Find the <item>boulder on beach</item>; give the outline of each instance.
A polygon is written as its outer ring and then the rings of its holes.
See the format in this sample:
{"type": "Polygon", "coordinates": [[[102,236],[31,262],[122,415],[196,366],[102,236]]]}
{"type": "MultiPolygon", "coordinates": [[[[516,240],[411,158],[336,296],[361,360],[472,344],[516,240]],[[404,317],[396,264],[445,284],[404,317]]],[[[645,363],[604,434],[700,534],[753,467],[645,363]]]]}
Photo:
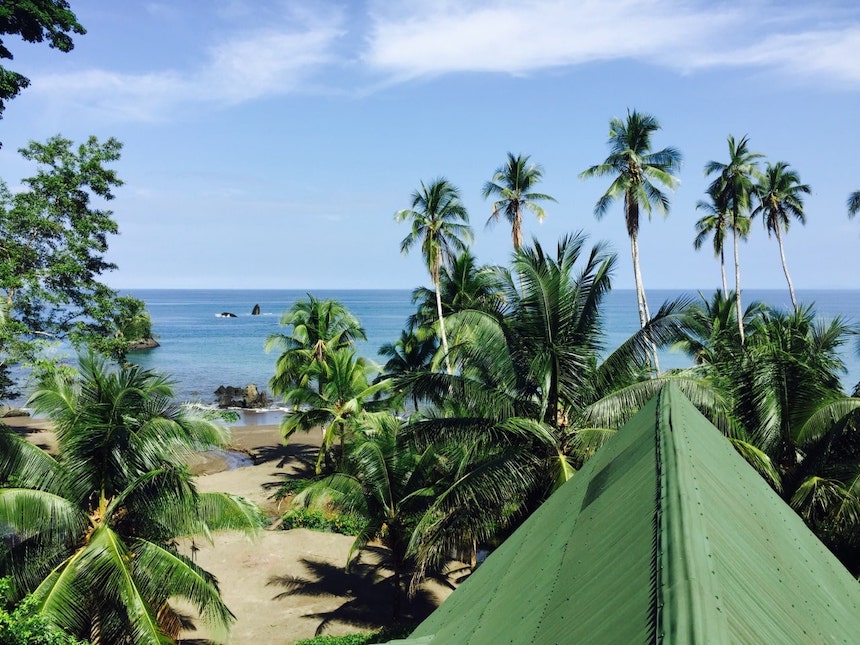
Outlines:
{"type": "Polygon", "coordinates": [[[256,303],[252,310],[252,315],[260,315],[261,312],[260,305],[256,303]]]}
{"type": "Polygon", "coordinates": [[[216,402],[219,408],[228,408],[259,409],[269,407],[270,401],[265,391],[258,390],[255,384],[250,384],[244,387],[228,386],[221,385],[214,393],[217,397],[216,402]]]}

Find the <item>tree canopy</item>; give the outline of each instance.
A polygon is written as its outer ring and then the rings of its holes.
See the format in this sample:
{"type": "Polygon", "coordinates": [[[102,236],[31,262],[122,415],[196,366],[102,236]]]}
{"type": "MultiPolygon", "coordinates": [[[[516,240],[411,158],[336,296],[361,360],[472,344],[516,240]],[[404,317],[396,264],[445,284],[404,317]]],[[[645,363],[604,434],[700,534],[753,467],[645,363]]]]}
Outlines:
{"type": "MultiPolygon", "coordinates": [[[[48,42],[50,47],[65,52],[71,51],[74,46],[71,33],[82,35],[87,32],[81,25],[65,0],[4,0],[0,5],[0,36],[15,35],[30,43],[48,42]]],[[[0,119],[4,113],[6,102],[18,96],[22,90],[29,86],[30,80],[21,74],[0,65],[0,119]]],[[[11,60],[15,57],[0,37],[0,59],[11,60]]]]}

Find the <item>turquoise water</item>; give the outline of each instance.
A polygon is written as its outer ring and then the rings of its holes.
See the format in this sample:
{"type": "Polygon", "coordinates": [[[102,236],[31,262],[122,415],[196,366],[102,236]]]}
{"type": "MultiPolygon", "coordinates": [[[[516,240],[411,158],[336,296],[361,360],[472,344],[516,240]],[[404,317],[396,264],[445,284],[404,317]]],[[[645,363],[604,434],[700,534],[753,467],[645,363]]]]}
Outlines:
{"type": "MultiPolygon", "coordinates": [[[[244,386],[252,382],[265,390],[273,373],[277,352],[265,353],[264,344],[270,334],[287,331],[279,325],[281,314],[308,292],[301,290],[128,290],[130,294],[145,301],[152,318],[153,328],[161,347],[131,355],[134,361],[172,376],[180,399],[211,403],[218,385],[244,386]],[[260,305],[261,316],[250,315],[255,305],[260,305]],[[235,318],[216,317],[221,312],[235,313],[235,318]]],[[[368,339],[357,347],[359,352],[371,360],[379,360],[378,349],[382,344],[395,341],[414,308],[411,302],[411,292],[406,290],[315,290],[312,295],[321,299],[334,298],[345,304],[364,326],[368,339]]],[[[615,348],[639,327],[633,290],[614,290],[604,303],[608,349],[615,348]]],[[[800,301],[814,304],[819,315],[827,319],[840,315],[854,322],[860,322],[860,291],[822,291],[798,291],[800,301]]],[[[783,290],[749,290],[744,292],[745,305],[754,300],[761,300],[777,307],[790,308],[788,294],[783,290]]],[[[860,362],[853,344],[842,352],[849,371],[842,383],[851,388],[860,379],[860,362]]],[[[652,313],[666,300],[686,292],[653,290],[647,293],[652,313]]],[[[687,366],[690,362],[681,354],[664,354],[661,363],[662,369],[687,366]]]]}

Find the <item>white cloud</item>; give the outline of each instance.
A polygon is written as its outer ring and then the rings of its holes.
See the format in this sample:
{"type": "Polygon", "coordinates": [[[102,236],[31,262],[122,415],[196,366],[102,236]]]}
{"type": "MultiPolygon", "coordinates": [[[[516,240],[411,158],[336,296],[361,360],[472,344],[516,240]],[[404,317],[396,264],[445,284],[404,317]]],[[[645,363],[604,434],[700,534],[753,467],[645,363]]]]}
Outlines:
{"type": "Polygon", "coordinates": [[[655,0],[582,0],[574,3],[561,0],[497,0],[490,2],[437,2],[433,0],[419,0],[392,8],[392,3],[379,1],[371,11],[372,25],[364,61],[379,71],[403,79],[454,72],[477,71],[521,74],[548,68],[617,59],[637,59],[684,71],[721,66],[771,68],[788,75],[802,74],[821,82],[846,82],[860,88],[856,61],[860,52],[860,12],[840,2],[817,2],[813,7],[783,2],[718,3],[695,1],[662,2],[655,0]]]}
{"type": "Polygon", "coordinates": [[[121,121],[157,121],[165,119],[174,113],[202,103],[235,104],[269,95],[284,94],[295,91],[322,66],[333,61],[337,41],[343,35],[341,14],[333,11],[315,15],[300,9],[290,9],[273,21],[271,13],[266,15],[266,25],[246,29],[210,47],[205,62],[200,68],[187,70],[168,69],[139,74],[131,74],[102,68],[34,75],[30,93],[56,98],[56,102],[78,107],[105,118],[121,121]]]}

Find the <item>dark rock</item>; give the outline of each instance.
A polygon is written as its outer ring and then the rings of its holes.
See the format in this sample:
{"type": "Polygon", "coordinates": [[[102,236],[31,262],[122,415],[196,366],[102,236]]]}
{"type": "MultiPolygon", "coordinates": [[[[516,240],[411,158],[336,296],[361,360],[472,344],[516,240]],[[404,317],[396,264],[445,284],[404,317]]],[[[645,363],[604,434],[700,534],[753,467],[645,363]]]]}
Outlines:
{"type": "Polygon", "coordinates": [[[227,386],[221,385],[214,393],[217,397],[216,402],[219,408],[233,408],[254,409],[265,408],[270,405],[270,401],[265,391],[259,391],[255,384],[250,384],[243,388],[232,386],[227,386]]]}
{"type": "Polygon", "coordinates": [[[236,314],[229,312],[222,312],[218,314],[216,314],[216,317],[223,318],[236,318],[237,316],[236,314]]]}
{"type": "Polygon", "coordinates": [[[252,315],[260,315],[261,311],[259,304],[255,304],[255,305],[252,310],[252,315]]]}
{"type": "Polygon", "coordinates": [[[132,352],[136,351],[147,350],[156,348],[160,346],[156,340],[152,338],[142,338],[144,339],[139,339],[130,343],[128,351],[132,352]]]}
{"type": "Polygon", "coordinates": [[[2,405],[0,408],[0,418],[13,417],[27,417],[31,416],[29,411],[19,408],[11,406],[6,405],[2,405]]]}

